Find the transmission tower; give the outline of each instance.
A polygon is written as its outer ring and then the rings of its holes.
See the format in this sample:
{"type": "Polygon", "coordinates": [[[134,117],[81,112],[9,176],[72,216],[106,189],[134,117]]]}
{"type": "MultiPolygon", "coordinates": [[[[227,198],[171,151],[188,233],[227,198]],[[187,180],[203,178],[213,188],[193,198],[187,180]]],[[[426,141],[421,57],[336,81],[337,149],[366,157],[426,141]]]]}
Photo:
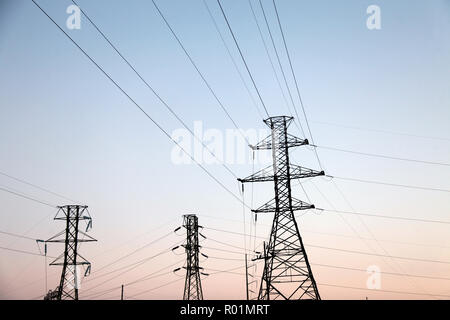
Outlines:
{"type": "Polygon", "coordinates": [[[201,284],[200,273],[201,268],[199,265],[199,253],[200,245],[199,247],[198,217],[193,214],[183,215],[183,226],[186,230],[186,242],[183,246],[185,249],[187,258],[185,267],[186,271],[185,287],[184,290],[183,300],[203,300],[203,296],[201,284]]]}
{"type": "Polygon", "coordinates": [[[284,299],[288,300],[311,299],[321,299],[311,269],[297,223],[294,216],[294,211],[314,208],[315,206],[292,197],[291,180],[325,175],[323,171],[316,171],[295,165],[290,165],[289,154],[289,148],[299,146],[308,145],[308,139],[303,140],[288,134],[288,128],[294,117],[280,116],[274,116],[263,121],[271,130],[271,134],[252,148],[256,150],[272,150],[273,165],[243,179],[238,179],[241,183],[274,181],[275,197],[271,200],[257,209],[252,210],[255,214],[262,213],[274,212],[274,217],[268,245],[264,244],[264,252],[256,259],[263,259],[265,263],[258,296],[258,300],[267,300],[284,299]]]}
{"type": "Polygon", "coordinates": [[[91,264],[78,253],[79,245],[82,242],[92,242],[96,240],[84,232],[79,230],[80,225],[80,221],[86,221],[86,233],[92,226],[92,220],[86,206],[76,205],[59,206],[54,220],[62,220],[66,222],[66,227],[67,228],[44,242],[49,243],[64,243],[65,248],[63,253],[49,264],[53,266],[62,266],[62,271],[59,286],[54,290],[50,290],[43,299],[48,300],[78,300],[78,294],[79,284],[81,280],[80,266],[85,267],[84,277],[90,274],[91,264]]]}

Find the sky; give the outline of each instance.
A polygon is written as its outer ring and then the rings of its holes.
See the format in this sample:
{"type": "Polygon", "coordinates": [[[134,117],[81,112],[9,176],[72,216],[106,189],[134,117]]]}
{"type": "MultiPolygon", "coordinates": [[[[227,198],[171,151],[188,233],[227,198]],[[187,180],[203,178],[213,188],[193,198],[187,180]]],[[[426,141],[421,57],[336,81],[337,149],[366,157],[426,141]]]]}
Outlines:
{"type": "MultiPolygon", "coordinates": [[[[57,210],[51,206],[68,204],[67,200],[5,176],[21,179],[88,206],[94,222],[89,234],[99,242],[82,244],[80,251],[92,264],[92,275],[83,279],[79,298],[119,299],[120,286],[150,275],[151,279],[124,286],[127,299],[182,299],[184,273],[171,271],[183,265],[184,252],[171,249],[183,242],[183,231],[171,232],[182,224],[182,214],[197,214],[203,229],[202,251],[210,257],[200,259],[207,275],[202,281],[205,299],[241,299],[245,297],[244,250],[260,246],[269,234],[272,215],[258,215],[256,237],[243,235],[254,231],[249,210],[242,207],[239,183],[221,164],[201,163],[223,186],[194,163],[182,164],[174,162],[175,144],[138,110],[76,47],[30,0],[0,0],[0,187],[46,202],[49,206],[1,190],[0,231],[24,235],[33,239],[48,239],[65,227],[53,219],[57,210]],[[127,265],[158,255],[122,274],[127,265]],[[140,251],[117,261],[140,247],[140,251]]],[[[450,159],[450,72],[450,2],[446,0],[420,1],[306,1],[278,0],[277,6],[313,138],[316,145],[443,163],[450,159]],[[369,30],[366,24],[370,4],[380,7],[381,30],[369,30]]],[[[424,223],[311,210],[296,215],[322,299],[449,299],[450,295],[450,266],[448,224],[424,223]],[[369,266],[377,266],[381,272],[381,290],[367,288],[369,266]],[[366,256],[322,247],[373,253],[366,256]],[[385,256],[411,257],[412,261],[385,256]],[[410,277],[403,274],[428,276],[432,278],[410,277]],[[409,294],[423,291],[429,295],[409,294]]],[[[78,0],[79,4],[142,76],[191,129],[200,124],[211,147],[235,128],[149,1],[78,0]]],[[[248,139],[252,145],[269,133],[263,121],[264,111],[216,2],[206,0],[225,42],[225,47],[202,0],[156,1],[159,7],[238,128],[259,134],[248,139]],[[227,53],[227,46],[236,65],[227,53]]],[[[422,190],[319,177],[305,181],[303,187],[315,207],[404,217],[449,221],[450,193],[422,190]]],[[[182,126],[104,40],[84,16],[78,30],[65,27],[71,1],[38,0],[39,5],[167,132],[177,139],[182,126]]],[[[251,1],[283,90],[279,87],[247,1],[223,0],[222,4],[270,116],[290,114],[290,103],[258,2],[251,1]]],[[[318,148],[318,155],[328,175],[450,190],[448,166],[382,159],[318,148]]],[[[0,249],[0,299],[39,299],[58,284],[61,268],[47,265],[51,259],[0,249]]],[[[271,0],[262,1],[300,117],[288,130],[303,139],[300,123],[311,141],[298,99],[271,0]]],[[[253,209],[274,197],[272,184],[245,185],[243,199],[253,209]]],[[[319,165],[311,146],[290,149],[290,162],[318,170],[319,165]]],[[[0,246],[39,254],[36,242],[0,233],[0,246]]],[[[265,165],[251,162],[249,148],[243,148],[247,161],[225,161],[237,177],[245,177],[265,165]]],[[[226,147],[229,140],[223,140],[222,154],[236,160],[235,149],[226,147]]],[[[306,195],[296,181],[292,183],[294,196],[306,201],[306,195]]],[[[56,256],[63,251],[62,246],[50,244],[48,255],[56,256]]],[[[200,152],[192,140],[180,142],[191,152],[200,152]]],[[[258,282],[263,268],[259,262],[254,273],[258,282]]]]}

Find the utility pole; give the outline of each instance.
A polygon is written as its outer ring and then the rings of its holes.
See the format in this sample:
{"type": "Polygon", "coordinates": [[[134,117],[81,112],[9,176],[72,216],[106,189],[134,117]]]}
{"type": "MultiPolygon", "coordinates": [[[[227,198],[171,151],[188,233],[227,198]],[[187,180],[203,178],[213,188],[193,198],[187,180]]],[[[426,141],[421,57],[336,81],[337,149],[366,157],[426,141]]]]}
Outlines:
{"type": "Polygon", "coordinates": [[[125,300],[123,299],[124,297],[124,285],[122,285],[121,288],[121,300],[125,300]]]}
{"type": "Polygon", "coordinates": [[[79,243],[84,242],[89,242],[98,241],[85,233],[79,230],[80,221],[87,221],[86,232],[92,227],[92,220],[86,206],[76,205],[66,205],[60,206],[54,220],[62,220],[66,222],[66,227],[67,228],[44,242],[49,243],[64,243],[65,247],[64,252],[49,264],[55,266],[62,266],[62,271],[59,286],[54,290],[50,290],[43,299],[48,300],[78,300],[78,293],[80,278],[79,266],[87,266],[83,276],[87,276],[90,272],[91,264],[78,253],[79,243]]]}
{"type": "Polygon", "coordinates": [[[198,217],[193,214],[183,215],[183,226],[186,230],[186,243],[182,245],[185,249],[187,258],[186,261],[186,276],[183,300],[203,300],[203,296],[200,277],[200,270],[204,268],[199,267],[199,253],[200,245],[199,247],[198,217]]]}
{"type": "Polygon", "coordinates": [[[288,134],[288,128],[294,117],[280,116],[274,116],[263,121],[271,130],[271,134],[252,148],[256,150],[272,150],[273,165],[243,179],[238,179],[241,183],[273,181],[275,197],[257,209],[252,210],[255,214],[274,212],[274,217],[268,245],[264,244],[264,251],[257,259],[264,259],[264,268],[258,296],[258,300],[268,300],[283,299],[288,300],[311,299],[321,299],[318,291],[294,214],[296,210],[311,209],[315,206],[292,197],[291,183],[292,179],[306,178],[324,175],[324,171],[317,171],[291,164],[289,158],[289,148],[310,144],[307,139],[303,140],[292,135],[288,134]]]}

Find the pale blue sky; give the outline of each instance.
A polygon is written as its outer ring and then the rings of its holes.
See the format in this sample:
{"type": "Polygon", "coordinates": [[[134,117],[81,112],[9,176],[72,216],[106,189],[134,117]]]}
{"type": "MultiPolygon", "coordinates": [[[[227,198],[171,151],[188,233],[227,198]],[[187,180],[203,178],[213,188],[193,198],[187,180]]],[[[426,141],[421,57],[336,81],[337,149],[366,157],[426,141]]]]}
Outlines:
{"type": "MultiPolygon", "coordinates": [[[[181,223],[181,213],[193,213],[242,220],[242,206],[195,165],[173,165],[170,158],[173,144],[125,98],[29,0],[1,0],[0,8],[0,170],[78,200],[90,206],[94,221],[93,235],[101,241],[85,246],[87,258],[172,219],[181,223]]],[[[278,0],[278,7],[313,134],[317,144],[447,163],[450,156],[450,142],[346,129],[319,123],[325,122],[450,139],[450,2],[446,0],[417,1],[296,1],[278,0]],[[366,9],[371,3],[381,7],[381,30],[368,30],[366,9]]],[[[94,1],[78,0],[79,4],[137,68],[142,75],[191,127],[196,120],[202,120],[204,128],[226,129],[233,128],[159,17],[150,1],[94,1]]],[[[242,129],[265,128],[221,42],[201,0],[183,1],[157,1],[161,9],[236,122],[242,129]]],[[[450,199],[446,194],[336,181],[356,210],[397,215],[449,220],[450,199]]],[[[369,158],[318,150],[328,174],[450,189],[448,168],[369,158]]],[[[82,18],[80,30],[66,30],[144,109],[170,132],[181,126],[110,48],[86,19],[82,18]]],[[[258,33],[247,1],[224,0],[223,5],[271,115],[285,114],[286,110],[258,33]]],[[[1,192],[1,230],[22,233],[52,212],[50,208],[1,192]]],[[[442,226],[393,223],[372,219],[366,219],[373,233],[381,238],[419,242],[448,243],[448,231],[442,226]],[[420,230],[427,239],[416,237],[420,230]]],[[[310,230],[352,234],[351,230],[334,215],[306,216],[300,224],[310,230]]],[[[17,273],[16,264],[23,268],[34,259],[0,251],[0,287],[10,285],[17,273]]],[[[39,0],[39,4],[64,28],[70,1],[39,0]]],[[[208,1],[209,5],[249,87],[250,82],[215,1],[208,1]]],[[[393,248],[385,246],[395,254],[450,260],[450,254],[415,248],[393,248]]],[[[61,200],[0,176],[0,184],[55,204],[61,200]]],[[[338,209],[347,210],[348,206],[330,183],[319,178],[316,184],[338,209]]],[[[291,162],[318,169],[312,150],[304,148],[292,152],[291,162]]],[[[238,195],[237,181],[218,164],[206,167],[230,189],[238,195]]],[[[45,238],[62,227],[48,217],[30,235],[45,238]]],[[[286,70],[288,69],[270,0],[264,2],[286,70]]],[[[9,294],[1,289],[0,298],[30,298],[43,293],[42,284],[22,293],[9,294]]],[[[268,185],[256,189],[255,206],[269,200],[273,188],[268,185]]],[[[313,186],[304,185],[317,207],[330,207],[313,186]]],[[[225,221],[203,220],[201,224],[233,229],[242,227],[225,221]]],[[[230,165],[239,177],[252,174],[249,165],[230,165]]],[[[362,235],[368,232],[355,217],[347,219],[362,235]]],[[[35,245],[22,240],[11,245],[26,250],[35,250],[35,245]]],[[[43,262],[23,283],[43,276],[43,262]]],[[[309,242],[330,244],[330,240],[304,235],[309,242]]],[[[312,250],[311,256],[318,261],[326,261],[322,252],[312,250]]],[[[12,239],[1,236],[1,243],[8,246],[12,239]]],[[[404,265],[406,270],[422,270],[414,265],[404,265]]],[[[259,22],[263,23],[260,10],[255,1],[259,22]]],[[[302,197],[300,189],[295,187],[297,197],[302,197]]],[[[106,264],[107,258],[92,263],[106,264]]],[[[292,126],[292,134],[301,134],[292,126]]],[[[436,269],[445,274],[449,269],[436,269]]],[[[334,291],[327,297],[337,297],[334,291]]]]}

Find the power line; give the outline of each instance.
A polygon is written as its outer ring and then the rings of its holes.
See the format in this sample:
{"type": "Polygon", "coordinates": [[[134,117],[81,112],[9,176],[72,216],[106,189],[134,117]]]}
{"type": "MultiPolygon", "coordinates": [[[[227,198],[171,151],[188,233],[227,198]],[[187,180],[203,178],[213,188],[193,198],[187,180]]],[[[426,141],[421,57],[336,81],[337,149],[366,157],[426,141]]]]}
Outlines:
{"type": "MultiPolygon", "coordinates": [[[[122,270],[135,264],[134,262],[133,264],[122,267],[107,273],[108,274],[103,274],[99,276],[94,279],[87,279],[87,282],[89,282],[89,280],[94,280],[104,276],[122,270]]],[[[105,266],[91,273],[97,273],[106,267],[110,266],[109,265],[105,265],[105,266]]],[[[34,284],[34,283],[42,280],[42,278],[29,284],[24,286],[24,287],[30,285],[34,284]]],[[[21,288],[19,287],[19,288],[14,289],[12,290],[17,290],[21,288]]],[[[114,264],[116,262],[114,261],[110,264],[114,264]]],[[[146,245],[150,245],[152,243],[150,243],[146,245]]],[[[173,219],[169,221],[170,223],[173,219]]],[[[154,240],[155,242],[158,240],[154,240]]],[[[161,228],[159,227],[160,228],[155,228],[157,229],[161,228]]],[[[141,262],[140,260],[138,263],[141,262]]],[[[155,230],[154,228],[153,230],[155,230]]],[[[103,251],[102,253],[104,253],[103,251]]],[[[99,256],[98,254],[97,256],[99,256]]]]}
{"type": "Polygon", "coordinates": [[[21,235],[13,233],[2,231],[0,231],[1,235],[2,234],[8,235],[13,237],[22,238],[24,239],[36,241],[37,239],[25,236],[26,235],[21,235]]]}
{"type": "Polygon", "coordinates": [[[130,264],[111,271],[105,274],[103,274],[94,278],[94,280],[116,272],[125,269],[124,271],[116,275],[111,278],[107,279],[99,284],[96,285],[84,291],[84,292],[88,292],[95,288],[97,288],[130,271],[133,270],[142,265],[148,261],[160,256],[171,251],[171,249],[168,250],[166,249],[154,255],[138,261],[130,264]]]}
{"type": "MultiPolygon", "coordinates": [[[[45,255],[39,254],[41,253],[36,253],[28,251],[25,251],[17,249],[10,248],[4,247],[0,247],[0,249],[14,252],[19,253],[26,254],[30,255],[39,256],[45,257],[45,255]]],[[[48,256],[47,257],[51,258],[55,258],[56,257],[52,257],[48,256]]]]}
{"type": "MultiPolygon", "coordinates": [[[[441,245],[435,244],[423,244],[412,242],[400,241],[394,240],[380,239],[376,239],[377,241],[382,242],[397,244],[412,246],[427,247],[445,249],[450,249],[450,246],[441,245]]],[[[357,237],[350,235],[339,234],[333,233],[320,232],[318,231],[305,230],[302,232],[309,233],[318,234],[330,236],[348,238],[364,240],[376,240],[372,238],[358,237],[357,237]]]]}
{"type": "MultiPolygon", "coordinates": [[[[377,244],[383,251],[385,254],[389,254],[388,253],[382,245],[381,245],[379,240],[375,237],[373,233],[362,218],[358,216],[359,219],[362,224],[366,229],[368,231],[372,239],[371,239],[363,238],[349,222],[339,213],[338,214],[339,216],[347,225],[353,232],[372,252],[376,252],[372,247],[367,241],[367,240],[371,240],[373,239],[377,244]]],[[[337,185],[334,180],[331,180],[333,185],[340,195],[352,210],[354,213],[355,211],[354,209],[347,198],[341,190],[337,185]]],[[[316,185],[314,185],[315,187],[324,198],[330,205],[335,211],[336,209],[331,203],[323,194],[320,190],[316,185]]]]}
{"type": "MultiPolygon", "coordinates": [[[[55,205],[53,205],[49,203],[32,197],[24,194],[16,190],[13,190],[5,188],[0,186],[0,191],[3,191],[23,198],[28,200],[48,206],[52,208],[59,208],[55,205]]],[[[30,228],[27,231],[20,235],[20,237],[24,237],[36,227],[51,215],[53,213],[50,213],[38,221],[30,228]]],[[[10,245],[14,243],[14,241],[13,241],[10,245]]]]}
{"type": "Polygon", "coordinates": [[[412,189],[425,190],[430,191],[443,192],[450,193],[450,189],[445,189],[429,187],[419,186],[413,185],[399,184],[386,182],[370,180],[354,178],[326,175],[327,177],[350,181],[365,183],[373,184],[390,186],[407,188],[412,189]]]}
{"type": "MultiPolygon", "coordinates": [[[[420,278],[425,278],[441,280],[450,280],[450,278],[443,277],[439,277],[423,275],[406,274],[402,273],[388,272],[379,272],[381,273],[391,275],[400,276],[404,276],[420,278]]],[[[358,271],[367,272],[367,270],[365,269],[341,266],[332,265],[317,263],[311,263],[312,265],[331,268],[349,270],[354,271],[358,271]]],[[[233,253],[236,254],[240,254],[245,255],[244,251],[237,251],[227,250],[215,248],[204,247],[205,249],[216,250],[233,253]]],[[[240,247],[236,247],[241,250],[244,248],[240,247]]],[[[441,263],[445,263],[447,262],[443,262],[441,263]]]]}
{"type": "MultiPolygon", "coordinates": [[[[215,231],[227,233],[231,234],[240,235],[244,235],[244,234],[239,232],[226,230],[214,228],[209,227],[205,227],[203,228],[215,231]]],[[[256,237],[262,239],[267,239],[264,237],[256,237]]]]}
{"type": "MultiPolygon", "coordinates": [[[[124,284],[128,286],[139,282],[142,282],[151,279],[153,276],[154,275],[165,269],[170,268],[176,265],[178,265],[185,260],[183,259],[176,262],[158,270],[158,271],[153,272],[142,277],[138,279],[124,284]]],[[[168,273],[173,273],[173,270],[172,270],[168,273]]]]}
{"type": "MultiPolygon", "coordinates": [[[[420,278],[424,278],[440,280],[450,280],[450,278],[443,277],[439,277],[423,275],[406,274],[402,273],[388,272],[383,272],[385,271],[379,273],[397,276],[404,276],[420,278]]],[[[358,271],[367,272],[367,270],[365,269],[349,267],[332,265],[317,263],[310,263],[313,264],[311,265],[331,268],[348,270],[353,271],[358,271]]],[[[244,255],[244,251],[238,252],[240,251],[235,251],[222,249],[214,248],[204,247],[205,249],[216,250],[232,253],[236,254],[240,254],[244,255]]],[[[238,249],[243,249],[242,247],[238,249]]]]}
{"type": "Polygon", "coordinates": [[[64,33],[69,40],[100,70],[132,103],[167,137],[175,144],[195,163],[209,176],[227,192],[241,203],[242,203],[241,199],[237,196],[231,191],[202,165],[175,140],[171,136],[168,132],[141,107],[116,81],[92,58],[90,56],[85,50],[81,48],[75,40],[57,24],[55,20],[49,16],[45,10],[37,4],[35,0],[31,0],[53,23],[60,31],[64,33]]]}
{"type": "Polygon", "coordinates": [[[208,256],[208,258],[222,260],[237,261],[242,261],[246,259],[243,258],[239,259],[235,258],[217,257],[218,256],[208,256]]]}
{"type": "Polygon", "coordinates": [[[242,266],[241,266],[225,270],[210,269],[209,267],[207,270],[215,271],[211,273],[209,273],[210,275],[214,274],[223,273],[227,273],[241,275],[246,275],[243,273],[237,273],[232,271],[238,270],[246,267],[244,266],[246,265],[242,266]]]}
{"type": "MultiPolygon", "coordinates": [[[[278,23],[286,53],[289,63],[292,75],[295,82],[295,85],[299,99],[303,112],[309,133],[311,137],[312,142],[314,143],[314,141],[306,113],[301,96],[299,88],[293,67],[284,33],[276,5],[274,0],[273,3],[278,23]]],[[[277,59],[279,65],[293,106],[296,115],[303,135],[306,139],[306,135],[301,124],[296,105],[294,102],[283,67],[275,43],[264,8],[261,0],[259,2],[264,18],[270,37],[277,59]]],[[[319,166],[323,171],[323,166],[319,157],[318,153],[316,149],[314,149],[315,156],[316,156],[319,166]]],[[[303,185],[298,181],[303,190],[309,202],[311,203],[310,199],[303,185]]],[[[323,197],[328,201],[325,196],[323,197]]]]}
{"type": "MultiPolygon", "coordinates": [[[[170,247],[172,248],[161,251],[158,253],[154,255],[140,260],[126,265],[115,269],[108,272],[95,277],[96,278],[91,278],[86,281],[88,282],[93,281],[108,275],[124,269],[130,268],[132,268],[125,271],[127,272],[131,270],[132,270],[148,261],[157,257],[165,253],[167,253],[171,251],[173,246],[170,247]]],[[[177,243],[178,244],[182,242],[177,243]]]]}
{"type": "MultiPolygon", "coordinates": [[[[396,256],[391,255],[387,254],[381,254],[359,251],[331,247],[315,245],[306,243],[304,244],[307,246],[322,249],[350,253],[357,254],[374,256],[383,257],[393,258],[394,259],[407,260],[423,262],[443,264],[450,264],[450,261],[433,260],[417,258],[412,257],[396,256]]],[[[226,230],[207,227],[203,227],[206,229],[232,234],[242,235],[242,233],[226,230]]],[[[266,239],[263,237],[257,237],[261,239],[266,239]]]]}
{"type": "MultiPolygon", "coordinates": [[[[399,270],[404,274],[406,274],[401,266],[397,264],[397,261],[393,259],[393,258],[381,244],[380,242],[374,235],[367,225],[364,220],[359,217],[358,217],[371,236],[386,255],[386,256],[390,258],[398,270],[399,270]]],[[[354,213],[355,211],[353,207],[350,203],[347,198],[337,185],[333,179],[332,182],[334,186],[338,191],[341,196],[347,203],[352,210],[354,213]]],[[[422,286],[418,285],[419,290],[423,290],[422,286]]],[[[412,284],[415,285],[415,283],[412,284]]],[[[402,185],[397,185],[400,186],[402,185]]],[[[401,259],[403,258],[398,258],[401,259]]]]}
{"type": "Polygon", "coordinates": [[[132,251],[132,252],[120,257],[121,258],[116,259],[113,261],[102,267],[96,271],[97,273],[124,259],[127,258],[132,255],[143,249],[148,247],[166,238],[170,235],[174,233],[172,231],[168,233],[140,247],[132,251]]]}
{"type": "Polygon", "coordinates": [[[232,245],[228,243],[213,239],[213,238],[208,237],[207,239],[210,241],[211,241],[227,246],[239,249],[241,249],[243,248],[238,246],[232,245]]]}
{"type": "Polygon", "coordinates": [[[58,207],[56,206],[48,203],[29,196],[15,191],[10,190],[6,188],[0,186],[0,190],[26,199],[48,206],[54,208],[58,207]]]}
{"type": "Polygon", "coordinates": [[[205,6],[219,36],[232,62],[234,67],[238,74],[254,106],[257,111],[258,115],[262,118],[264,118],[260,111],[256,102],[242,74],[239,69],[235,60],[227,44],[213,15],[208,5],[206,0],[202,0],[205,6]]]}
{"type": "Polygon", "coordinates": [[[407,133],[397,132],[385,130],[371,128],[352,126],[353,125],[348,125],[333,123],[321,121],[312,120],[311,122],[313,122],[319,124],[338,127],[362,131],[368,131],[381,133],[395,135],[407,136],[410,137],[427,139],[436,140],[446,141],[450,141],[450,138],[439,137],[427,136],[413,134],[407,133]]]}
{"type": "Polygon", "coordinates": [[[270,117],[266,106],[254,79],[248,66],[240,47],[235,36],[227,17],[221,4],[220,0],[216,0],[220,8],[229,30],[233,38],[235,44],[239,52],[241,58],[243,62],[251,80],[253,85],[262,104],[266,113],[267,117],[270,117]]]}
{"type": "MultiPolygon", "coordinates": [[[[164,270],[178,264],[184,260],[180,260],[175,263],[172,264],[159,269],[158,270],[145,275],[144,276],[130,282],[124,283],[123,284],[123,285],[128,287],[134,284],[142,282],[164,275],[172,273],[172,271],[160,274],[157,274],[164,270]]],[[[121,288],[121,286],[117,286],[112,288],[106,289],[100,292],[90,294],[85,297],[85,298],[89,297],[90,298],[94,297],[97,298],[102,295],[121,288]]]]}
{"type": "MultiPolygon", "coordinates": [[[[429,220],[417,218],[412,218],[392,216],[373,214],[358,212],[350,211],[346,211],[331,209],[326,209],[316,208],[316,210],[321,210],[329,212],[341,213],[348,214],[361,215],[373,217],[390,219],[409,220],[417,222],[432,223],[441,223],[446,224],[450,223],[450,222],[446,221],[436,220],[429,220]]],[[[450,248],[449,246],[445,246],[434,244],[423,244],[400,241],[388,240],[382,239],[378,239],[378,241],[399,244],[415,246],[427,247],[444,248],[450,248]]],[[[308,230],[303,230],[302,232],[308,233],[325,235],[329,236],[349,238],[354,238],[362,240],[375,240],[370,238],[357,237],[348,235],[325,232],[316,231],[308,230]]],[[[231,219],[214,217],[206,215],[199,215],[199,216],[207,218],[229,221],[242,223],[242,221],[240,220],[231,219]]],[[[242,249],[242,247],[237,246],[208,237],[208,240],[216,242],[220,244],[228,246],[239,249],[242,249]]],[[[263,226],[270,227],[270,225],[263,224],[263,226]]]]}
{"type": "Polygon", "coordinates": [[[364,213],[360,212],[350,211],[346,211],[330,209],[326,209],[316,208],[317,210],[321,210],[331,212],[348,214],[366,216],[380,218],[399,220],[412,221],[428,223],[449,224],[450,224],[450,221],[437,220],[433,220],[418,218],[402,217],[396,216],[392,216],[377,214],[364,213]]]}
{"type": "Polygon", "coordinates": [[[440,264],[449,264],[450,266],[450,261],[433,260],[417,258],[400,256],[395,256],[387,254],[382,254],[372,253],[360,251],[352,250],[322,246],[317,245],[307,244],[308,246],[316,248],[329,250],[350,253],[355,254],[366,255],[382,257],[386,257],[396,259],[414,261],[415,261],[440,264]]]}
{"type": "MultiPolygon", "coordinates": [[[[390,256],[390,255],[386,249],[381,245],[380,241],[376,238],[374,234],[363,219],[362,218],[358,216],[358,218],[362,224],[366,229],[368,231],[370,235],[375,241],[379,248],[388,256],[390,256]]],[[[347,198],[338,186],[335,181],[336,180],[332,180],[333,185],[344,200],[346,202],[353,212],[355,212],[355,210],[347,198]]],[[[397,261],[390,257],[391,261],[393,262],[394,268],[388,263],[387,262],[383,256],[382,260],[395,270],[396,269],[405,274],[402,267],[397,263],[397,261]]],[[[377,252],[373,250],[371,246],[370,246],[364,241],[367,246],[375,253],[377,252]]],[[[423,290],[421,286],[419,286],[419,290],[423,290]]],[[[413,283],[414,287],[417,284],[413,283]]],[[[363,239],[361,236],[361,240],[363,239]]]]}
{"type": "MultiPolygon", "coordinates": [[[[133,71],[140,79],[146,86],[157,98],[166,108],[181,124],[185,129],[189,131],[192,136],[199,142],[202,144],[203,148],[207,150],[214,158],[216,158],[227,171],[236,178],[237,178],[233,171],[214,154],[211,150],[189,127],[181,118],[169,105],[154,89],[143,77],[129,61],[123,55],[118,49],[100,29],[94,22],[87,14],[84,10],[80,8],[80,10],[82,13],[108,43],[122,59],[133,71]]],[[[79,7],[75,0],[72,0],[73,3],[79,7]]]]}
{"type": "MultiPolygon", "coordinates": [[[[275,0],[273,0],[273,3],[278,23],[279,28],[281,33],[284,46],[289,63],[290,68],[294,81],[296,89],[305,120],[311,139],[314,145],[315,144],[313,136],[310,127],[308,119],[300,92],[296,76],[293,67],[291,59],[286,40],[278,12],[276,5],[275,0]]],[[[323,168],[316,149],[314,149],[314,151],[320,167],[323,171],[323,168]]],[[[295,104],[294,107],[295,109],[295,104]]]]}
{"type": "MultiPolygon", "coordinates": [[[[93,293],[85,297],[85,298],[92,299],[97,299],[102,296],[115,290],[121,289],[122,285],[116,287],[108,289],[105,290],[97,293],[93,293]]],[[[149,275],[147,280],[152,279],[166,275],[172,273],[172,271],[168,271],[170,272],[166,272],[154,275],[150,277],[149,275]]],[[[123,284],[123,286],[130,286],[130,284],[123,284]]]]}
{"type": "MultiPolygon", "coordinates": [[[[9,289],[9,293],[11,293],[24,288],[28,287],[41,281],[45,279],[46,278],[42,277],[38,279],[21,286],[13,288],[10,291],[9,289]]],[[[57,273],[56,270],[50,274],[55,275],[57,273]]],[[[43,297],[45,294],[42,296],[43,297]]]]}
{"type": "MultiPolygon", "coordinates": [[[[419,278],[429,279],[450,281],[450,278],[422,275],[406,274],[402,273],[390,272],[380,271],[379,273],[388,275],[399,276],[403,276],[419,278]]],[[[338,269],[353,271],[359,271],[367,273],[367,270],[365,269],[349,267],[340,266],[324,264],[316,263],[312,263],[312,265],[323,267],[338,269]]]]}
{"type": "Polygon", "coordinates": [[[193,66],[209,90],[222,109],[238,131],[242,136],[249,146],[250,143],[236,123],[215,92],[195,62],[181,41],[181,40],[177,35],[162,12],[159,8],[154,0],[152,2],[157,11],[174,37],[193,66]]]}
{"type": "Polygon", "coordinates": [[[185,279],[183,278],[178,278],[178,279],[168,282],[162,285],[145,290],[131,296],[128,298],[135,298],[135,297],[143,294],[149,292],[153,291],[158,289],[180,281],[185,279]]]}
{"type": "Polygon", "coordinates": [[[321,146],[311,145],[314,147],[330,150],[348,153],[362,155],[371,157],[375,157],[389,159],[403,161],[419,163],[427,164],[432,165],[446,166],[450,166],[450,163],[437,162],[422,160],[408,158],[398,157],[387,155],[372,153],[362,152],[353,150],[338,148],[326,146],[321,146]]]}
{"type": "MultiPolygon", "coordinates": [[[[385,271],[379,273],[397,276],[404,276],[420,278],[424,278],[440,280],[449,280],[450,282],[450,278],[443,277],[439,277],[423,275],[406,274],[402,273],[388,272],[383,272],[385,271]]],[[[365,269],[341,266],[332,265],[317,263],[310,263],[313,264],[311,265],[331,268],[348,270],[353,271],[358,271],[367,272],[367,270],[365,269]]],[[[232,253],[236,254],[240,254],[245,255],[244,251],[238,252],[240,251],[235,251],[216,248],[204,247],[205,249],[216,250],[232,253]]],[[[238,248],[242,250],[244,248],[238,248]]]]}
{"type": "MultiPolygon", "coordinates": [[[[306,134],[305,133],[299,117],[297,109],[287,80],[286,75],[284,71],[278,51],[276,47],[275,42],[273,37],[263,5],[261,0],[259,0],[259,2],[263,15],[266,26],[270,37],[271,41],[282,75],[292,104],[294,108],[294,110],[298,120],[298,121],[293,123],[297,124],[298,123],[303,136],[306,138],[306,134]]],[[[251,4],[251,0],[248,0],[251,6],[253,12],[253,8],[251,4]]],[[[292,116],[292,113],[289,109],[289,111],[292,116]]],[[[255,18],[256,20],[256,16],[254,14],[255,18]]]]}
{"type": "Polygon", "coordinates": [[[283,89],[277,73],[265,40],[259,23],[254,9],[251,0],[248,0],[248,1],[252,14],[254,20],[256,25],[266,53],[268,59],[275,78],[281,93],[284,101],[289,112],[292,115],[288,102],[283,89]]]}
{"type": "MultiPolygon", "coordinates": [[[[78,202],[60,194],[52,191],[43,187],[37,185],[24,180],[13,176],[4,172],[0,172],[0,174],[11,179],[19,182],[33,187],[40,190],[64,199],[68,200],[72,202],[78,203],[78,202]]],[[[53,208],[57,208],[57,206],[41,200],[32,197],[24,194],[16,190],[0,187],[0,190],[7,192],[35,202],[49,206],[53,208]]],[[[35,224],[27,231],[21,235],[14,235],[17,237],[32,239],[25,236],[27,234],[44,220],[48,217],[48,215],[41,219],[35,224]]],[[[35,238],[31,240],[36,240],[35,238]]],[[[5,234],[7,233],[1,232],[5,234]]],[[[12,235],[14,234],[9,234],[12,235]]]]}
{"type": "Polygon", "coordinates": [[[425,296],[429,296],[436,297],[436,296],[448,298],[450,297],[450,295],[431,294],[425,293],[421,293],[402,291],[387,290],[377,289],[372,289],[357,287],[348,286],[340,285],[325,283],[318,283],[319,285],[335,287],[350,289],[361,290],[375,292],[383,292],[390,293],[403,294],[414,295],[425,296]]]}
{"type": "Polygon", "coordinates": [[[244,247],[244,251],[242,252],[235,251],[231,250],[216,248],[211,247],[207,247],[203,246],[202,248],[212,250],[225,252],[230,253],[242,255],[245,255],[245,249],[244,247]]]}
{"type": "MultiPolygon", "coordinates": [[[[376,243],[381,250],[383,251],[386,256],[390,256],[387,250],[381,245],[380,241],[376,238],[374,234],[363,219],[358,215],[358,219],[368,232],[371,237],[376,243]]],[[[339,215],[352,230],[369,249],[376,254],[377,253],[368,242],[367,242],[365,238],[361,237],[351,225],[345,220],[343,216],[339,212],[339,215]]],[[[348,199],[344,194],[342,190],[338,187],[337,183],[332,179],[332,183],[335,188],[350,208],[351,208],[352,212],[356,212],[354,208],[348,199]]],[[[397,269],[405,273],[402,269],[393,258],[390,258],[396,267],[393,267],[386,261],[384,257],[381,259],[392,268],[397,269]]],[[[333,209],[335,209],[333,205],[333,209]]]]}
{"type": "Polygon", "coordinates": [[[56,196],[63,199],[68,200],[72,202],[78,203],[78,202],[65,196],[45,188],[16,177],[15,177],[4,172],[0,172],[0,175],[2,175],[19,182],[33,187],[40,190],[56,196]]]}
{"type": "Polygon", "coordinates": [[[117,249],[129,243],[150,233],[152,233],[165,227],[169,226],[170,223],[179,218],[173,218],[164,223],[145,232],[138,235],[136,235],[131,238],[130,238],[114,247],[103,251],[99,254],[94,257],[95,258],[117,249]]]}

